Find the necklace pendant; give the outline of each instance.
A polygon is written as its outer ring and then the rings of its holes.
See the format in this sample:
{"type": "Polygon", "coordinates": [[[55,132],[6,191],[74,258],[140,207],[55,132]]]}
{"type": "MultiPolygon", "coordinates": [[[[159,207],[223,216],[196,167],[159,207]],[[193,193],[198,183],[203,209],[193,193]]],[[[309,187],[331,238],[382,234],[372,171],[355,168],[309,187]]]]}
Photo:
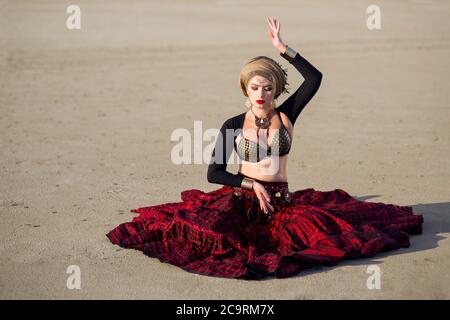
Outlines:
{"type": "Polygon", "coordinates": [[[270,127],[271,121],[267,118],[257,118],[255,122],[256,126],[263,129],[268,129],[266,128],[270,127]]]}
{"type": "Polygon", "coordinates": [[[265,129],[269,128],[271,124],[271,121],[269,117],[264,118],[260,118],[253,113],[253,110],[251,110],[255,118],[255,122],[256,126],[260,128],[265,129]]]}

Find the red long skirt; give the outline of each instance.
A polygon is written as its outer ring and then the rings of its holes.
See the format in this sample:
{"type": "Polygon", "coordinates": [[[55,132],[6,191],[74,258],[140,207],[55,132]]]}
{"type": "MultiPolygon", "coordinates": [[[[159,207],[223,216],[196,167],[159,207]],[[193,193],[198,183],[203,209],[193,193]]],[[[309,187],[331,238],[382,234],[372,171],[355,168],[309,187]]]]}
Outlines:
{"type": "Polygon", "coordinates": [[[265,186],[271,197],[271,203],[275,208],[274,214],[266,215],[260,208],[254,192],[227,186],[209,192],[193,189],[181,191],[182,201],[151,206],[132,210],[139,215],[130,222],[121,224],[106,234],[111,242],[125,248],[137,249],[145,254],[193,273],[212,276],[246,279],[261,279],[271,276],[283,278],[295,275],[307,268],[317,265],[335,265],[343,258],[371,257],[380,252],[410,246],[409,234],[422,234],[423,215],[414,215],[411,207],[356,200],[343,190],[320,191],[310,188],[289,193],[288,183],[271,183],[259,181],[265,186]]]}

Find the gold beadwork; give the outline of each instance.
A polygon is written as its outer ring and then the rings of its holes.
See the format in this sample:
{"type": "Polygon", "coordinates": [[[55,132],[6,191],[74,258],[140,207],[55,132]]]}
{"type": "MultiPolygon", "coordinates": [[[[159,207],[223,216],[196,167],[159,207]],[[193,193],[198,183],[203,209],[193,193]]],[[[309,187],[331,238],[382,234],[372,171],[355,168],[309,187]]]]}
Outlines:
{"type": "Polygon", "coordinates": [[[241,191],[237,188],[235,188],[233,194],[234,196],[240,199],[242,199],[243,195],[241,191]]]}
{"type": "Polygon", "coordinates": [[[260,145],[256,142],[248,139],[242,136],[240,141],[236,149],[237,153],[241,159],[251,162],[258,162],[266,156],[279,156],[284,155],[289,153],[291,145],[291,138],[287,129],[284,126],[278,129],[274,129],[275,131],[272,137],[270,146],[269,144],[267,149],[265,146],[260,145]]]}

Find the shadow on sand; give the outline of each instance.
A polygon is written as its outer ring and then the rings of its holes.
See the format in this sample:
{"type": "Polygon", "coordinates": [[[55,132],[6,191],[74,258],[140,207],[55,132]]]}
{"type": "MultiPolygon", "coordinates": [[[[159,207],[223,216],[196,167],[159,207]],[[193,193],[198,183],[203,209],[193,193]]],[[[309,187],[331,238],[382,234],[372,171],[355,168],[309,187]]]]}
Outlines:
{"type": "MultiPolygon", "coordinates": [[[[316,265],[304,270],[294,277],[302,277],[311,274],[329,271],[343,266],[354,265],[379,265],[383,263],[382,259],[391,255],[396,255],[432,249],[439,246],[439,241],[448,238],[439,234],[446,233],[450,233],[450,202],[442,202],[440,203],[433,203],[425,204],[421,203],[413,205],[405,205],[412,206],[414,215],[422,214],[424,220],[422,234],[418,235],[410,235],[410,247],[381,252],[372,257],[356,258],[346,258],[342,260],[335,266],[316,265]]],[[[368,201],[368,199],[379,197],[379,195],[355,196],[351,196],[360,201],[368,201]]],[[[272,280],[277,278],[270,277],[261,280],[272,280]]],[[[389,204],[387,201],[383,203],[389,204]]],[[[425,259],[430,261],[432,259],[425,259]]]]}
{"type": "MultiPolygon", "coordinates": [[[[433,203],[425,204],[421,203],[413,205],[401,205],[412,207],[414,215],[422,214],[424,219],[422,231],[421,235],[410,235],[410,247],[397,249],[378,253],[372,257],[352,258],[344,258],[337,264],[333,266],[319,265],[312,266],[302,271],[293,277],[301,277],[320,272],[326,272],[343,266],[350,265],[360,266],[363,265],[381,265],[384,258],[393,255],[397,255],[419,251],[423,251],[435,248],[439,246],[439,241],[445,239],[444,233],[450,233],[450,202],[442,202],[440,203],[433,203]]],[[[380,195],[375,195],[357,196],[351,195],[356,200],[362,201],[379,202],[368,199],[380,197],[380,195]]],[[[256,281],[268,281],[276,279],[273,275],[265,278],[259,279],[256,281]]],[[[391,204],[388,202],[381,202],[385,204],[391,204]]],[[[432,259],[425,259],[432,262],[432,259]]]]}

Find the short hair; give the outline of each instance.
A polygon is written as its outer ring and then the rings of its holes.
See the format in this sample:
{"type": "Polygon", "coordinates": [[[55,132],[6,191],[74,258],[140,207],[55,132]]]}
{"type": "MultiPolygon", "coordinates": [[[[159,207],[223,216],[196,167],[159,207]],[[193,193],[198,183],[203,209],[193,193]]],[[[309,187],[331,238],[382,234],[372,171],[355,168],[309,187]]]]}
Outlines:
{"type": "Polygon", "coordinates": [[[251,59],[242,69],[240,73],[240,85],[244,96],[248,97],[247,91],[247,87],[249,82],[253,77],[257,75],[261,76],[265,78],[271,82],[275,89],[274,99],[276,99],[283,93],[290,93],[286,87],[290,84],[287,81],[287,69],[283,69],[279,63],[272,59],[266,56],[258,56],[251,59]]]}

